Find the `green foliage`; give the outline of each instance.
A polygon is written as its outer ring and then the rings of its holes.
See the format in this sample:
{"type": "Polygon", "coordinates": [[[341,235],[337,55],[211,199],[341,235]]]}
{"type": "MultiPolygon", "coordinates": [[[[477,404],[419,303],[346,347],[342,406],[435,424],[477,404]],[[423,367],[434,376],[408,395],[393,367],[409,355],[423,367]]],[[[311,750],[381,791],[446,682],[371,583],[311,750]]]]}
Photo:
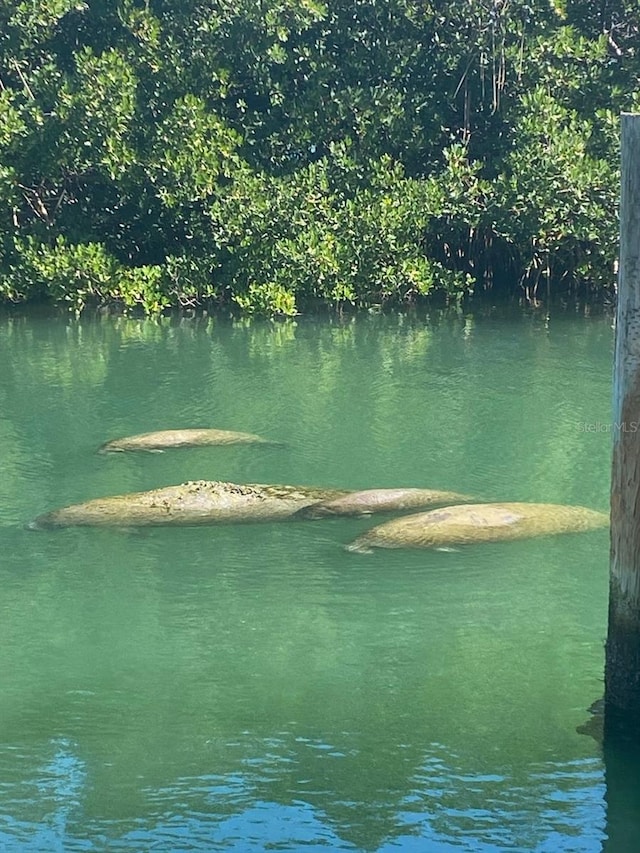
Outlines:
{"type": "Polygon", "coordinates": [[[80,311],[87,305],[116,301],[121,303],[126,308],[141,307],[146,313],[157,313],[170,304],[163,292],[163,269],[153,266],[123,267],[108,252],[103,245],[96,243],[70,244],[62,237],[58,237],[51,246],[30,239],[17,246],[18,263],[11,268],[3,284],[5,295],[15,300],[45,294],[56,302],[66,303],[76,311],[80,311]],[[19,281],[29,281],[28,290],[20,289],[19,281]]]}
{"type": "Polygon", "coordinates": [[[216,299],[216,269],[209,258],[197,258],[190,255],[182,255],[168,255],[163,264],[165,288],[170,304],[185,307],[191,307],[216,299]]]}
{"type": "Polygon", "coordinates": [[[229,259],[225,267],[229,285],[238,303],[245,309],[254,294],[261,294],[260,305],[273,294],[290,293],[299,301],[316,298],[333,304],[404,300],[436,290],[457,291],[468,285],[466,276],[446,268],[424,255],[424,234],[434,215],[427,182],[406,178],[402,166],[386,156],[364,168],[352,157],[350,145],[333,145],[329,155],[283,178],[260,176],[242,182],[243,194],[237,187],[214,208],[219,245],[224,246],[229,259]]]}
{"type": "Polygon", "coordinates": [[[237,293],[234,297],[235,302],[248,313],[258,313],[272,315],[294,316],[297,312],[296,307],[295,296],[281,285],[275,282],[258,283],[250,281],[244,293],[237,293]]]}
{"type": "Polygon", "coordinates": [[[587,0],[511,0],[510,4],[465,0],[426,4],[417,0],[266,0],[258,5],[250,0],[122,0],[6,0],[0,10],[0,299],[50,298],[79,309],[98,300],[158,313],[167,306],[231,303],[246,311],[292,315],[309,300],[357,304],[405,301],[499,285],[536,295],[543,279],[550,290],[612,287],[617,236],[618,112],[640,108],[640,25],[633,0],[612,0],[597,6],[587,0]]]}
{"type": "Polygon", "coordinates": [[[187,95],[175,102],[169,114],[158,126],[147,167],[148,177],[158,196],[167,207],[187,206],[198,201],[205,201],[216,195],[217,188],[221,178],[230,178],[239,161],[236,150],[242,138],[238,133],[228,128],[218,116],[208,110],[203,100],[192,95],[187,95]]]}
{"type": "Polygon", "coordinates": [[[590,155],[591,124],[541,89],[537,89],[522,97],[522,108],[515,130],[518,142],[507,160],[505,172],[498,184],[501,212],[508,211],[509,217],[503,217],[498,230],[515,248],[519,257],[522,279],[535,288],[541,274],[552,275],[554,266],[559,267],[563,275],[578,278],[588,275],[592,281],[608,284],[611,274],[611,248],[617,240],[617,223],[610,213],[616,209],[618,182],[615,168],[608,161],[590,155]]]}
{"type": "Polygon", "coordinates": [[[132,68],[117,50],[107,50],[98,56],[86,47],[77,54],[75,74],[66,79],[58,94],[55,116],[61,127],[60,146],[66,157],[60,164],[69,174],[80,175],[97,168],[105,171],[109,179],[115,180],[135,162],[135,152],[132,146],[132,135],[135,116],[137,82],[132,68]]]}

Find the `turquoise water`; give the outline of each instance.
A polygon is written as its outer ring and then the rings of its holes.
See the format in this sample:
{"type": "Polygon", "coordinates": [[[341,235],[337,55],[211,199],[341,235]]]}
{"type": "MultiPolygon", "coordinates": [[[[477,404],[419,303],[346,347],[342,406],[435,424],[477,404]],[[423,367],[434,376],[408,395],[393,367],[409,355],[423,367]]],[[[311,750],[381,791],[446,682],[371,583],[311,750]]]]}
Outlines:
{"type": "Polygon", "coordinates": [[[412,851],[600,851],[623,853],[607,825],[607,789],[603,756],[595,739],[576,732],[601,692],[608,580],[608,531],[470,547],[450,552],[390,551],[367,555],[347,553],[342,546],[382,518],[142,530],[27,530],[25,524],[42,512],[81,500],[200,479],[354,487],[419,486],[468,492],[483,500],[528,500],[608,507],[613,333],[611,317],[567,311],[495,311],[299,319],[287,322],[6,316],[0,318],[0,845],[3,851],[412,851]],[[193,426],[249,431],[284,442],[282,446],[182,449],[159,454],[96,454],[107,439],[150,430],[193,426]]]}

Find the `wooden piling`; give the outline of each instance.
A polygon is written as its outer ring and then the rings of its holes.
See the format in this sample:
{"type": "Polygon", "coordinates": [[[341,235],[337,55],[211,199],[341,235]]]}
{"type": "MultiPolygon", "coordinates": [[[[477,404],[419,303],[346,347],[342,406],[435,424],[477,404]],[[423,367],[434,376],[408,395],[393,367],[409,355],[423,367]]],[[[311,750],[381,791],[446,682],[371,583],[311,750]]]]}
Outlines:
{"type": "Polygon", "coordinates": [[[611,541],[608,631],[605,670],[605,730],[630,724],[635,728],[640,721],[640,114],[623,114],[621,122],[621,173],[620,240],[614,376],[614,438],[611,491],[611,541]]]}

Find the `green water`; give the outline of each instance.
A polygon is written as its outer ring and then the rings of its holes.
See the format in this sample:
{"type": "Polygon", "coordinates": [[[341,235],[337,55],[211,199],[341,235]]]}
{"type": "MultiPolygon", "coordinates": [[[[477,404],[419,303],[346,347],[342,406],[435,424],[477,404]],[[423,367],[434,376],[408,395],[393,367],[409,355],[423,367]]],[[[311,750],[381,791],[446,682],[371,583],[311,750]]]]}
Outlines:
{"type": "Polygon", "coordinates": [[[83,528],[37,532],[24,527],[36,514],[77,501],[198,479],[356,487],[419,486],[468,492],[484,500],[550,501],[608,509],[613,325],[608,315],[485,312],[239,323],[201,319],[146,321],[130,319],[0,318],[0,845],[2,851],[413,851],[599,851],[608,832],[604,762],[598,742],[575,731],[601,694],[608,583],[608,533],[603,531],[438,552],[347,553],[342,546],[379,520],[351,519],[138,531],[83,528]],[[98,455],[95,449],[107,439],[149,430],[194,426],[250,431],[284,442],[284,446],[186,449],[157,454],[98,455]]]}

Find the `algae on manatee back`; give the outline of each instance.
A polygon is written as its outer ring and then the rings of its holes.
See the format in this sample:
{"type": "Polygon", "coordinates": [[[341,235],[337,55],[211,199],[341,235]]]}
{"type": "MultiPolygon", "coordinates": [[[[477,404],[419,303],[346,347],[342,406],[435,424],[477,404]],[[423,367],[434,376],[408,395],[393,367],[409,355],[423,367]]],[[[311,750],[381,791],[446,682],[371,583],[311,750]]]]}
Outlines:
{"type": "Polygon", "coordinates": [[[212,524],[216,523],[268,521],[291,518],[300,509],[317,501],[345,495],[343,490],[288,485],[244,484],[200,480],[148,491],[98,498],[45,513],[34,520],[29,527],[34,529],[75,526],[135,526],[212,524]]]}

